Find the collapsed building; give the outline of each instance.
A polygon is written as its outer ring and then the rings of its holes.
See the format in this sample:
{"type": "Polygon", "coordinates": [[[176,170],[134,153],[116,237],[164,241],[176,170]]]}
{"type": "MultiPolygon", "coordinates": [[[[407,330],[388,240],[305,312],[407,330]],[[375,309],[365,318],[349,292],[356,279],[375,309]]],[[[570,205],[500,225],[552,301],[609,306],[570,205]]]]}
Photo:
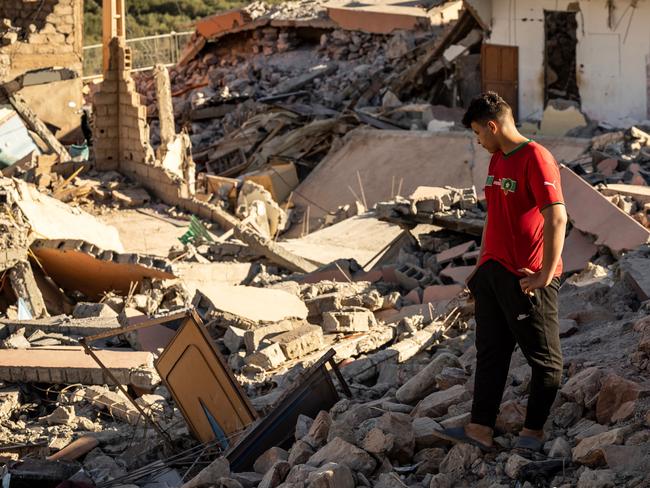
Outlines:
{"type": "MultiPolygon", "coordinates": [[[[648,174],[650,138],[643,123],[621,128],[575,118],[579,101],[591,118],[601,114],[584,91],[585,79],[558,68],[566,59],[545,69],[570,81],[546,83],[547,104],[540,123],[526,126],[558,159],[569,218],[560,301],[561,333],[565,366],[563,385],[550,415],[543,455],[528,457],[510,451],[524,420],[530,371],[521,352],[514,354],[497,424],[497,452],[485,455],[471,445],[450,445],[435,432],[469,422],[475,363],[473,303],[463,284],[476,263],[486,211],[482,189],[490,158],[458,123],[465,105],[484,88],[499,89],[522,112],[531,101],[485,71],[492,56],[520,65],[522,73],[539,69],[509,56],[519,41],[505,43],[503,31],[507,8],[498,2],[451,2],[420,7],[386,4],[292,3],[269,7],[259,3],[201,20],[178,65],[135,74],[119,5],[111,19],[102,81],[89,87],[92,133],[91,152],[74,156],[31,100],[17,96],[14,72],[3,83],[4,108],[30,144],[5,166],[0,182],[2,239],[0,305],[0,462],[6,486],[255,487],[647,486],[650,427],[647,372],[650,368],[648,174]]],[[[570,18],[546,16],[548,34],[573,25],[570,18]]],[[[46,2],[57,15],[68,16],[67,1],[46,2]]],[[[11,35],[9,46],[30,41],[11,35]]],[[[20,18],[12,9],[2,15],[20,18]]]]}

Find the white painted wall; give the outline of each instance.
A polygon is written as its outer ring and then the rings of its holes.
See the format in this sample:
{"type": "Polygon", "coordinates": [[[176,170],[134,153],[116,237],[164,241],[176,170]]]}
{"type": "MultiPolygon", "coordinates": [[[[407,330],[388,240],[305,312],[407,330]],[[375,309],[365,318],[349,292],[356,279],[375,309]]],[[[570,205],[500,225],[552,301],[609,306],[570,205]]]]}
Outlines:
{"type": "MultiPolygon", "coordinates": [[[[647,119],[648,104],[646,67],[650,56],[650,0],[639,0],[636,9],[630,8],[631,0],[615,0],[614,25],[618,27],[612,30],[607,26],[608,12],[605,0],[580,0],[578,13],[577,76],[583,112],[593,119],[602,120],[629,117],[639,120],[647,119]]],[[[519,46],[519,103],[521,119],[540,119],[543,111],[544,89],[543,59],[544,55],[544,10],[566,10],[569,3],[577,3],[564,0],[492,0],[492,32],[488,43],[519,46]]]]}

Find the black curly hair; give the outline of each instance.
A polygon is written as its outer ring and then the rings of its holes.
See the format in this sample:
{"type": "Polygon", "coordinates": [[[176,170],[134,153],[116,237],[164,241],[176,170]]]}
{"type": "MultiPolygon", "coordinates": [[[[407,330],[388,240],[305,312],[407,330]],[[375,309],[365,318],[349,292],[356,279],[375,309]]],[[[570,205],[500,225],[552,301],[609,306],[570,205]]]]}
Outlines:
{"type": "Polygon", "coordinates": [[[492,91],[488,91],[479,95],[472,100],[462,120],[463,125],[467,128],[471,128],[471,123],[475,122],[484,124],[490,120],[494,120],[499,118],[509,112],[512,113],[511,108],[507,102],[498,94],[492,91]]]}

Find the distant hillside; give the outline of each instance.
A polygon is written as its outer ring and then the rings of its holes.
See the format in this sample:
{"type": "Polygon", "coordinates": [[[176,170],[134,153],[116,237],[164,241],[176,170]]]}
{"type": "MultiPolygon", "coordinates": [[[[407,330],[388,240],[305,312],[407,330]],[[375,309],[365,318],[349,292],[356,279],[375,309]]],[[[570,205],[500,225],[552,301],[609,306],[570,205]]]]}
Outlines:
{"type": "MultiPolygon", "coordinates": [[[[245,5],[250,2],[243,0],[125,0],[128,14],[126,25],[128,39],[129,38],[168,33],[172,31],[180,32],[192,29],[193,21],[220,11],[245,5]]],[[[84,45],[101,43],[102,15],[101,0],[84,0],[84,28],[85,34],[84,45]]]]}

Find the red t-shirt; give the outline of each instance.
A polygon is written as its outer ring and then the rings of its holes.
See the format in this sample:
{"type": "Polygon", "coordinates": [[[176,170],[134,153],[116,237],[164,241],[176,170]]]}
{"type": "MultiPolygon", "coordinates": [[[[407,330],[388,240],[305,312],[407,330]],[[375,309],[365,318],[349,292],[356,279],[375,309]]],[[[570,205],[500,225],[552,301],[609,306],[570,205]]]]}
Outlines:
{"type": "MultiPolygon", "coordinates": [[[[517,276],[524,276],[518,269],[527,268],[537,273],[542,267],[543,257],[543,234],[544,218],[541,212],[547,206],[558,203],[564,203],[560,182],[560,174],[558,164],[548,150],[535,142],[529,141],[505,156],[500,150],[492,156],[484,189],[487,203],[488,220],[482,257],[480,264],[491,259],[500,263],[517,276]]],[[[562,272],[562,262],[560,259],[554,275],[559,276],[562,272]]]]}

